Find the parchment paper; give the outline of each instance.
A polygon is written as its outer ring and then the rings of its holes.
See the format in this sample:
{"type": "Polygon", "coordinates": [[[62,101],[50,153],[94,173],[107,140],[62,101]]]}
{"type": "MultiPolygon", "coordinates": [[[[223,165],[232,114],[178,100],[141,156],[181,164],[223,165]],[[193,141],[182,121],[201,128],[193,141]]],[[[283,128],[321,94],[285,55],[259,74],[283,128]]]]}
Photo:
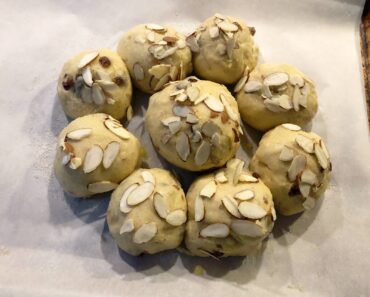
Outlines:
{"type": "MultiPolygon", "coordinates": [[[[0,18],[0,140],[1,144],[0,165],[0,296],[181,296],[369,296],[370,244],[370,149],[359,52],[358,23],[364,0],[208,1],[204,0],[176,1],[165,0],[159,1],[45,1],[33,1],[1,1],[0,18]],[[52,168],[56,137],[63,127],[68,123],[56,98],[56,79],[64,62],[81,50],[103,47],[114,48],[123,32],[136,24],[154,22],[174,25],[183,32],[189,32],[200,22],[216,12],[240,17],[257,29],[256,40],[260,47],[263,61],[292,63],[316,80],[320,109],[311,127],[325,139],[331,152],[334,169],[332,184],[319,206],[309,213],[289,218],[279,217],[273,232],[260,253],[246,258],[231,258],[220,261],[190,257],[173,252],[135,258],[119,251],[107,229],[105,214],[109,199],[109,195],[87,200],[73,199],[64,194],[53,175],[52,168]],[[193,270],[200,271],[202,266],[205,273],[200,276],[193,270]]],[[[128,127],[143,141],[150,156],[146,165],[170,168],[154,151],[143,127],[142,117],[145,112],[147,96],[138,93],[135,98],[135,117],[128,127]]],[[[260,136],[250,128],[244,127],[249,139],[242,144],[246,153],[238,152],[247,160],[260,136]]],[[[176,171],[186,188],[194,175],[176,171]]]]}

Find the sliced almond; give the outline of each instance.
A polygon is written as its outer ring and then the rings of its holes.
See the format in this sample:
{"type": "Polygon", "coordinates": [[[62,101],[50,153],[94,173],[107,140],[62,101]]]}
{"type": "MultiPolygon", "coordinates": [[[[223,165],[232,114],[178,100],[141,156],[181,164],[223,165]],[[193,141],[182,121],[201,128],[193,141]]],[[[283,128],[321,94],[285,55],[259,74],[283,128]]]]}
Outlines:
{"type": "Polygon", "coordinates": [[[127,199],[127,203],[129,206],[133,206],[143,202],[151,196],[154,190],[154,184],[150,182],[144,182],[144,183],[140,185],[131,192],[127,199]]]}
{"type": "Polygon", "coordinates": [[[221,101],[217,98],[211,95],[209,95],[204,101],[204,102],[207,106],[207,107],[216,112],[222,112],[224,110],[224,106],[221,101]]]}
{"type": "Polygon", "coordinates": [[[219,28],[217,26],[213,26],[209,28],[209,34],[212,39],[217,38],[219,35],[219,28]]]}
{"type": "Polygon", "coordinates": [[[311,187],[311,185],[301,182],[299,185],[299,189],[301,194],[302,194],[303,197],[308,197],[310,193],[311,187]]]}
{"type": "Polygon", "coordinates": [[[289,81],[291,85],[295,86],[296,85],[301,88],[302,87],[304,86],[305,82],[303,78],[301,76],[297,75],[290,75],[289,77],[289,81]]]}
{"type": "Polygon", "coordinates": [[[307,211],[313,209],[315,207],[316,201],[315,199],[311,197],[307,197],[303,203],[302,204],[303,208],[307,211]]]}
{"type": "Polygon", "coordinates": [[[301,134],[300,134],[296,136],[295,140],[296,142],[305,152],[309,153],[313,153],[314,151],[314,144],[313,140],[301,134]]]}
{"type": "Polygon", "coordinates": [[[116,141],[111,141],[107,146],[104,151],[103,162],[103,167],[106,169],[110,168],[117,156],[120,150],[120,143],[116,141]]]}
{"type": "Polygon", "coordinates": [[[289,78],[288,74],[283,72],[277,72],[267,75],[263,82],[264,84],[265,85],[270,87],[271,86],[278,86],[282,85],[287,82],[288,82],[289,78]]]}
{"type": "Polygon", "coordinates": [[[157,227],[156,223],[152,222],[153,223],[144,224],[134,233],[133,240],[134,243],[139,244],[147,243],[148,242],[154,238],[157,232],[157,227]]]}
{"type": "Polygon", "coordinates": [[[181,121],[181,118],[178,116],[172,116],[167,118],[166,118],[162,120],[161,119],[161,123],[165,126],[169,126],[168,125],[173,122],[177,122],[181,121]]]}
{"type": "Polygon", "coordinates": [[[275,221],[276,221],[277,217],[275,208],[272,206],[271,208],[271,212],[272,220],[275,221]]]}
{"type": "Polygon", "coordinates": [[[300,97],[302,96],[300,92],[300,90],[297,84],[294,88],[292,100],[294,110],[297,111],[299,111],[299,105],[300,97]]]}
{"type": "Polygon", "coordinates": [[[301,177],[301,181],[304,183],[308,183],[306,184],[313,185],[318,184],[318,180],[316,175],[310,170],[309,169],[305,169],[302,174],[301,177]]]}
{"type": "Polygon", "coordinates": [[[177,66],[173,66],[170,68],[169,75],[171,80],[174,81],[178,78],[179,71],[177,66]]]}
{"type": "Polygon", "coordinates": [[[168,143],[172,136],[172,135],[171,133],[167,133],[167,132],[161,135],[161,142],[164,144],[168,143]]]}
{"type": "Polygon", "coordinates": [[[244,88],[246,83],[248,79],[248,76],[245,76],[241,77],[241,78],[235,86],[234,88],[234,92],[236,93],[243,89],[244,88]]]}
{"type": "Polygon", "coordinates": [[[257,204],[245,201],[240,203],[238,208],[240,213],[245,217],[251,219],[260,219],[266,216],[267,214],[266,210],[265,210],[257,204]]]}
{"type": "Polygon", "coordinates": [[[161,219],[166,219],[167,216],[169,211],[168,210],[167,205],[163,196],[159,193],[155,193],[153,199],[154,207],[159,217],[163,218],[161,219]]]}
{"type": "Polygon", "coordinates": [[[190,124],[194,124],[198,123],[199,120],[198,119],[194,114],[188,113],[190,114],[187,114],[186,118],[186,122],[190,124]]]}
{"type": "Polygon", "coordinates": [[[124,191],[120,200],[120,211],[124,213],[128,213],[133,209],[127,203],[127,199],[130,195],[139,185],[135,183],[131,185],[124,191]]]}
{"type": "Polygon", "coordinates": [[[90,128],[84,128],[80,129],[74,130],[68,133],[67,133],[66,137],[71,140],[80,140],[87,137],[91,135],[92,131],[92,129],[90,128]]]}
{"type": "Polygon", "coordinates": [[[185,40],[181,39],[179,39],[176,43],[177,47],[180,49],[182,49],[186,47],[186,43],[185,40]]]}
{"type": "Polygon", "coordinates": [[[223,104],[230,119],[234,121],[238,121],[239,119],[239,117],[237,113],[233,110],[231,106],[227,100],[225,95],[224,94],[220,94],[220,97],[221,101],[223,104]]]}
{"type": "Polygon", "coordinates": [[[272,98],[272,94],[270,88],[268,86],[264,85],[262,85],[262,96],[261,94],[262,98],[267,99],[272,98]]]}
{"type": "Polygon", "coordinates": [[[188,137],[186,133],[182,132],[180,132],[176,140],[176,151],[178,155],[182,161],[186,162],[187,159],[190,153],[190,146],[188,137]]]}
{"type": "Polygon", "coordinates": [[[118,184],[108,181],[102,181],[100,182],[90,183],[87,187],[88,191],[94,193],[99,194],[97,193],[102,193],[106,192],[111,191],[118,187],[118,184]]]}
{"type": "Polygon", "coordinates": [[[269,110],[273,112],[281,112],[285,110],[280,107],[279,99],[277,98],[280,98],[276,96],[269,99],[264,100],[265,107],[269,110]]]}
{"type": "Polygon", "coordinates": [[[104,91],[108,93],[112,93],[118,90],[119,90],[119,86],[113,82],[112,81],[102,80],[95,80],[95,83],[99,85],[104,91]]]}
{"type": "Polygon", "coordinates": [[[197,105],[201,103],[207,99],[209,95],[210,94],[204,94],[200,96],[194,101],[194,105],[197,105]]]}
{"type": "Polygon", "coordinates": [[[253,222],[245,220],[233,220],[231,224],[231,230],[239,235],[244,236],[253,237],[251,238],[260,237],[264,235],[264,233],[262,227],[258,225],[253,222]]]}
{"type": "Polygon", "coordinates": [[[159,80],[154,87],[154,91],[157,91],[161,89],[164,85],[170,81],[170,77],[169,74],[165,74],[167,75],[162,76],[159,80]]]}
{"type": "Polygon", "coordinates": [[[211,140],[212,145],[216,146],[214,147],[219,147],[221,143],[221,136],[220,134],[216,132],[212,137],[211,140]]]}
{"type": "Polygon", "coordinates": [[[324,151],[318,143],[315,143],[314,146],[314,151],[318,161],[320,165],[323,169],[327,169],[329,164],[328,160],[324,152],[324,151]]]}
{"type": "Polygon", "coordinates": [[[221,132],[219,127],[212,121],[207,121],[207,122],[203,124],[201,129],[203,134],[204,134],[208,137],[212,137],[215,133],[217,133],[221,132]]]}
{"type": "Polygon", "coordinates": [[[176,46],[174,47],[170,47],[166,49],[165,50],[155,54],[154,56],[158,59],[161,60],[172,55],[177,51],[177,47],[176,46]]]}
{"type": "Polygon", "coordinates": [[[133,65],[134,78],[139,81],[144,79],[144,71],[141,65],[138,62],[133,65]]]}
{"type": "Polygon", "coordinates": [[[194,160],[196,164],[196,165],[200,166],[206,163],[209,158],[211,151],[211,146],[208,142],[204,141],[202,141],[195,154],[194,160]]]}
{"type": "Polygon", "coordinates": [[[103,105],[105,101],[105,96],[103,91],[99,84],[95,83],[93,83],[92,88],[91,97],[92,95],[92,101],[97,105],[103,105]]]}
{"type": "Polygon", "coordinates": [[[94,60],[99,54],[99,52],[95,51],[96,52],[91,52],[87,54],[84,55],[81,59],[78,64],[78,68],[80,69],[86,66],[94,60]]]}
{"type": "Polygon", "coordinates": [[[236,159],[238,161],[236,166],[235,167],[233,178],[233,184],[236,185],[238,184],[240,176],[242,173],[243,168],[245,163],[243,161],[236,159]]]}
{"type": "Polygon", "coordinates": [[[151,67],[148,71],[149,74],[154,76],[155,78],[159,79],[165,75],[169,73],[171,66],[170,64],[158,64],[160,65],[155,65],[151,67]]]}
{"type": "Polygon", "coordinates": [[[229,234],[230,231],[228,226],[226,224],[218,223],[214,223],[216,224],[211,224],[206,227],[200,231],[200,236],[205,237],[222,238],[226,238],[229,234]]]}
{"type": "Polygon", "coordinates": [[[154,185],[156,184],[155,179],[155,178],[151,172],[149,171],[144,171],[141,173],[142,179],[143,177],[144,182],[149,182],[153,184],[154,185]]]}
{"type": "Polygon", "coordinates": [[[166,28],[160,25],[152,23],[148,23],[150,24],[146,24],[145,27],[150,30],[163,33],[164,32],[168,31],[167,30],[166,28]]]}
{"type": "Polygon", "coordinates": [[[133,219],[128,219],[126,220],[125,220],[120,229],[119,234],[121,235],[125,233],[129,233],[133,231],[134,229],[134,223],[133,219]]]}
{"type": "Polygon", "coordinates": [[[258,179],[252,176],[253,175],[245,174],[241,174],[239,177],[239,182],[243,182],[256,183],[258,182],[258,179]]]}
{"type": "Polygon", "coordinates": [[[293,160],[288,170],[288,177],[291,182],[295,181],[298,175],[305,169],[306,165],[306,157],[303,155],[296,155],[293,159],[293,160]]]}
{"type": "Polygon", "coordinates": [[[71,158],[71,154],[69,153],[65,153],[62,158],[62,162],[61,160],[62,165],[66,165],[70,162],[71,158]]]}
{"type": "Polygon", "coordinates": [[[174,135],[178,133],[181,130],[182,126],[182,122],[180,121],[176,121],[178,122],[173,122],[169,123],[168,127],[172,135],[174,135]]]}
{"type": "Polygon", "coordinates": [[[209,182],[201,189],[200,194],[201,197],[210,198],[216,193],[216,184],[213,180],[209,182]]]}
{"type": "Polygon", "coordinates": [[[104,121],[105,126],[113,133],[119,137],[125,140],[129,139],[130,137],[130,133],[119,124],[118,124],[110,119],[108,119],[104,121]]]}
{"type": "Polygon", "coordinates": [[[178,94],[175,99],[176,102],[185,102],[188,98],[187,94],[183,92],[183,93],[178,94]]]}
{"type": "Polygon", "coordinates": [[[179,209],[169,213],[166,218],[167,223],[173,226],[179,226],[185,223],[187,219],[186,212],[180,209],[179,209]]]}
{"type": "Polygon", "coordinates": [[[217,24],[217,26],[222,30],[226,32],[235,32],[239,30],[238,26],[232,23],[230,23],[226,21],[223,21],[217,24]]]}
{"type": "Polygon", "coordinates": [[[183,89],[179,89],[175,88],[169,95],[171,97],[176,96],[185,92],[185,90],[183,89]]]}
{"type": "Polygon", "coordinates": [[[194,209],[195,221],[198,222],[203,220],[204,219],[205,209],[203,199],[199,196],[198,195],[195,199],[194,204],[194,209]]]}
{"type": "Polygon", "coordinates": [[[174,105],[172,109],[173,114],[179,117],[183,117],[185,118],[187,117],[190,112],[191,114],[191,109],[188,107],[184,105],[174,105]]]}
{"type": "Polygon", "coordinates": [[[319,143],[327,159],[330,159],[330,156],[326,146],[324,142],[320,139],[319,143]]]}
{"type": "Polygon", "coordinates": [[[280,107],[281,107],[286,110],[289,110],[293,108],[292,103],[288,95],[282,94],[284,95],[279,96],[279,103],[280,107]]]}
{"type": "Polygon", "coordinates": [[[289,149],[288,147],[284,146],[279,156],[279,160],[283,161],[286,162],[284,161],[289,161],[293,160],[294,156],[294,154],[293,150],[289,149]]]}
{"type": "Polygon", "coordinates": [[[189,97],[190,101],[195,102],[198,97],[200,93],[200,91],[198,87],[192,86],[188,86],[186,90],[187,96],[189,97]]]}
{"type": "Polygon", "coordinates": [[[305,94],[301,94],[301,96],[300,96],[298,101],[299,105],[305,108],[307,108],[307,95],[305,94]]]}
{"type": "Polygon", "coordinates": [[[259,81],[251,80],[247,82],[244,87],[244,91],[247,93],[252,93],[261,90],[262,86],[262,85],[259,81]]]}
{"type": "Polygon", "coordinates": [[[149,32],[146,36],[146,38],[149,42],[154,43],[155,41],[155,33],[153,32],[149,32]]]}
{"type": "Polygon", "coordinates": [[[192,140],[190,140],[194,143],[197,143],[202,140],[202,134],[198,131],[194,131],[193,133],[192,140]]]}
{"type": "Polygon", "coordinates": [[[226,18],[226,17],[219,13],[215,13],[214,17],[220,20],[225,20],[226,18]]]}
{"type": "Polygon", "coordinates": [[[95,144],[88,150],[85,156],[84,161],[83,169],[84,173],[89,173],[93,171],[99,166],[102,161],[103,157],[103,152],[102,148],[98,145],[95,144]]]}
{"type": "Polygon", "coordinates": [[[82,160],[80,158],[76,157],[73,158],[72,157],[69,163],[69,167],[74,170],[78,169],[82,164],[82,160]]]}
{"type": "Polygon", "coordinates": [[[222,198],[222,202],[227,211],[232,215],[237,218],[242,218],[241,214],[239,212],[238,208],[238,204],[236,200],[230,197],[224,196],[226,197],[222,198]]]}
{"type": "Polygon", "coordinates": [[[193,34],[189,36],[186,39],[186,43],[193,53],[194,52],[199,52],[200,49],[198,43],[196,36],[193,34]]]}
{"type": "Polygon", "coordinates": [[[241,191],[235,194],[234,197],[240,200],[244,201],[253,199],[255,197],[255,193],[251,190],[250,189],[246,189],[246,190],[241,191]]]}
{"type": "Polygon", "coordinates": [[[218,171],[215,175],[215,181],[218,183],[225,183],[229,180],[228,179],[225,175],[225,172],[222,170],[218,171]]]}
{"type": "Polygon", "coordinates": [[[82,76],[84,81],[87,86],[91,87],[93,83],[92,75],[90,67],[89,66],[85,68],[83,68],[82,72],[82,76]]]}
{"type": "Polygon", "coordinates": [[[300,126],[288,123],[284,123],[286,124],[282,124],[283,127],[289,130],[294,131],[300,131],[301,129],[301,127],[300,126]]]}

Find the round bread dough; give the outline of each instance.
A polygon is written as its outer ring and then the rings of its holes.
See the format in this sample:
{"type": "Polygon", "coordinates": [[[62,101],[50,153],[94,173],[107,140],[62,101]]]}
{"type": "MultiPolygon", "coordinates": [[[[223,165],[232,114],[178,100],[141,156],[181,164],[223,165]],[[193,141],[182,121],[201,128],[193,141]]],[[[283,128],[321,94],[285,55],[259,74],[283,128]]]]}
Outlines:
{"type": "Polygon", "coordinates": [[[65,191],[76,197],[88,197],[95,194],[110,191],[113,189],[139,165],[141,157],[141,146],[138,139],[132,134],[122,127],[120,123],[112,117],[106,114],[99,113],[78,118],[70,123],[67,127],[63,129],[58,138],[58,145],[54,165],[55,174],[59,182],[65,191]]]}
{"type": "Polygon", "coordinates": [[[132,111],[130,105],[132,94],[132,86],[129,74],[125,64],[117,53],[108,49],[102,49],[95,51],[85,51],[80,53],[67,62],[65,64],[59,77],[57,90],[60,101],[64,111],[67,116],[73,119],[82,116],[94,113],[106,113],[117,119],[121,119],[125,117],[128,109],[132,111]]]}
{"type": "Polygon", "coordinates": [[[117,51],[127,65],[134,84],[141,91],[151,94],[161,89],[167,82],[185,78],[188,74],[192,72],[191,53],[190,49],[186,46],[185,37],[181,34],[171,27],[154,24],[143,24],[135,27],[128,31],[120,40],[117,51]]]}
{"type": "Polygon", "coordinates": [[[288,122],[303,126],[307,124],[316,114],[318,107],[317,97],[314,82],[304,74],[294,67],[286,64],[259,64],[248,76],[244,76],[235,87],[239,109],[242,119],[248,124],[257,130],[264,131],[268,130],[278,125],[288,122]]]}
{"type": "Polygon", "coordinates": [[[250,163],[250,170],[258,175],[270,189],[273,195],[276,210],[283,215],[292,215],[313,208],[317,199],[324,193],[330,181],[332,168],[330,160],[329,154],[322,139],[315,133],[302,131],[300,127],[293,124],[283,124],[266,133],[262,138],[257,150],[250,163]]]}
{"type": "Polygon", "coordinates": [[[147,253],[152,254],[178,247],[182,241],[185,230],[185,224],[187,217],[187,206],[184,193],[180,184],[170,172],[157,168],[152,169],[138,169],[122,182],[113,193],[111,199],[108,209],[107,220],[110,232],[120,248],[132,255],[139,255],[143,253],[147,253]]]}
{"type": "Polygon", "coordinates": [[[232,84],[237,82],[246,70],[251,70],[256,66],[258,59],[259,51],[254,41],[252,36],[255,32],[254,28],[249,28],[242,20],[217,14],[207,19],[202,25],[197,28],[195,32],[188,36],[186,40],[193,53],[193,63],[195,72],[199,77],[216,82],[226,84],[232,84]]]}
{"type": "Polygon", "coordinates": [[[190,77],[184,80],[172,83],[163,90],[151,96],[145,119],[146,127],[151,137],[154,146],[159,154],[171,163],[179,167],[192,171],[199,171],[222,166],[235,155],[240,143],[239,136],[242,131],[240,125],[240,118],[235,100],[226,87],[213,82],[200,80],[190,77]]]}
{"type": "Polygon", "coordinates": [[[224,168],[214,173],[200,177],[192,184],[186,196],[188,204],[188,221],[186,227],[185,244],[191,254],[199,256],[245,256],[259,249],[263,240],[272,230],[276,217],[271,192],[262,181],[254,177],[247,171],[243,169],[244,161],[237,159],[231,159],[224,168]]]}

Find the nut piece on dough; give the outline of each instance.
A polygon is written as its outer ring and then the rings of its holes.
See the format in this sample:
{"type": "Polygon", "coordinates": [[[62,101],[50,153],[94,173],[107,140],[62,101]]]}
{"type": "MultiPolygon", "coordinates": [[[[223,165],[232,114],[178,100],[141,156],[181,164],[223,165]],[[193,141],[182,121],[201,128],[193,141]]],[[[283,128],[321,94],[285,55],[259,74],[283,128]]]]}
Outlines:
{"type": "Polygon", "coordinates": [[[288,122],[303,126],[312,120],[318,109],[317,97],[314,82],[296,68],[292,66],[284,64],[260,64],[249,74],[249,78],[244,76],[235,87],[237,94],[237,101],[242,119],[248,124],[261,131],[266,131],[278,125],[288,122]]]}
{"type": "Polygon", "coordinates": [[[193,76],[184,80],[172,83],[163,90],[151,96],[145,119],[145,123],[155,148],[159,154],[171,163],[179,167],[192,171],[199,171],[222,166],[234,155],[239,146],[240,124],[240,118],[235,100],[225,86],[212,82],[199,80],[193,76]]]}
{"type": "Polygon", "coordinates": [[[99,113],[78,118],[70,123],[67,127],[63,129],[58,138],[58,145],[54,165],[55,174],[59,182],[65,191],[76,197],[88,197],[95,194],[111,191],[139,165],[141,146],[138,139],[132,134],[122,127],[118,121],[106,114],[99,113]]]}
{"type": "Polygon", "coordinates": [[[195,73],[202,78],[224,84],[232,84],[237,82],[243,74],[246,69],[252,70],[256,66],[258,58],[259,52],[258,48],[255,43],[252,36],[255,32],[254,28],[248,28],[244,22],[236,18],[224,16],[218,14],[206,20],[202,25],[197,28],[195,32],[188,36],[186,40],[193,53],[193,62],[195,73]]]}
{"type": "Polygon", "coordinates": [[[64,64],[58,82],[58,95],[65,114],[72,119],[82,116],[94,113],[106,113],[117,119],[121,119],[125,117],[131,101],[132,95],[132,87],[129,74],[125,64],[117,53],[108,49],[102,49],[94,51],[85,51],[80,53],[64,64]]]}
{"type": "Polygon", "coordinates": [[[188,74],[192,72],[191,53],[185,42],[185,36],[177,32],[172,27],[153,24],[143,24],[135,27],[128,31],[120,40],[117,51],[125,62],[128,68],[134,84],[141,91],[151,94],[163,88],[166,83],[180,79],[184,79],[188,74]]]}
{"type": "Polygon", "coordinates": [[[120,248],[132,255],[139,255],[143,253],[147,253],[152,254],[178,247],[182,241],[185,229],[185,223],[187,219],[187,206],[184,193],[179,182],[168,171],[161,169],[156,168],[152,169],[138,169],[122,182],[112,194],[111,200],[108,208],[107,219],[110,232],[120,248]]]}
{"type": "Polygon", "coordinates": [[[276,217],[271,192],[260,179],[254,177],[247,171],[243,169],[244,161],[237,159],[232,159],[227,162],[226,168],[221,169],[213,174],[209,174],[196,179],[190,188],[186,196],[188,204],[188,221],[186,227],[185,244],[191,254],[199,256],[245,256],[260,248],[262,242],[272,230],[276,217]]]}
{"type": "Polygon", "coordinates": [[[260,176],[260,177],[270,189],[273,195],[275,206],[278,212],[284,215],[292,215],[313,208],[317,199],[324,193],[330,181],[332,168],[330,160],[329,154],[323,141],[317,134],[311,132],[309,133],[302,131],[300,127],[293,124],[283,124],[266,133],[262,138],[257,150],[250,163],[250,170],[260,176]]]}

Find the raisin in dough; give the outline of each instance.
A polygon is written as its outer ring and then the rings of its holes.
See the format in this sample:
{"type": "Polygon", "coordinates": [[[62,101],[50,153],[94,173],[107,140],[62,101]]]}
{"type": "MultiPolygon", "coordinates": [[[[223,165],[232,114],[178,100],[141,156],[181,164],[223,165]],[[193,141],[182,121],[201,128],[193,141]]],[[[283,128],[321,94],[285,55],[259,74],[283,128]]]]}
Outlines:
{"type": "Polygon", "coordinates": [[[63,129],[58,138],[58,145],[54,165],[55,174],[59,182],[65,191],[76,197],[88,197],[94,194],[110,191],[113,189],[139,165],[140,159],[141,146],[138,139],[132,134],[122,127],[120,123],[109,115],[100,113],[81,117],[71,122],[67,127],[63,129]]]}
{"type": "Polygon", "coordinates": [[[185,245],[191,254],[199,256],[245,256],[259,249],[263,240],[272,230],[276,217],[271,192],[260,179],[254,177],[247,171],[243,169],[244,162],[238,159],[231,159],[223,169],[196,179],[190,188],[186,196],[188,204],[188,221],[186,227],[185,245]]]}
{"type": "Polygon", "coordinates": [[[252,70],[257,64],[259,52],[258,48],[255,44],[251,32],[254,34],[254,28],[248,28],[244,22],[236,18],[224,16],[217,14],[209,18],[190,35],[186,40],[193,53],[193,62],[195,73],[202,78],[224,84],[232,84],[237,82],[243,74],[246,69],[252,70]]]}
{"type": "Polygon", "coordinates": [[[300,127],[292,124],[283,124],[266,133],[262,138],[260,142],[257,150],[250,163],[250,170],[258,175],[270,189],[273,195],[276,210],[283,215],[292,215],[313,208],[317,200],[325,191],[330,181],[331,173],[331,164],[329,154],[322,139],[316,134],[311,132],[309,133],[302,131],[300,127]]]}
{"type": "Polygon", "coordinates": [[[294,67],[286,64],[260,64],[249,75],[242,78],[236,86],[238,107],[242,118],[245,122],[260,131],[266,131],[278,125],[288,122],[303,126],[307,124],[316,114],[318,107],[317,97],[314,82],[304,74],[294,67]]]}
{"type": "Polygon", "coordinates": [[[176,248],[182,242],[185,229],[185,224],[187,217],[187,206],[184,193],[179,182],[168,171],[161,169],[156,168],[152,169],[139,169],[126,178],[113,193],[111,199],[108,209],[107,220],[110,232],[120,248],[132,255],[139,255],[143,253],[153,254],[162,251],[176,248]]]}
{"type": "Polygon", "coordinates": [[[145,119],[146,127],[151,137],[153,143],[158,153],[171,163],[179,167],[192,171],[199,171],[222,166],[234,155],[240,144],[239,137],[241,132],[239,115],[236,102],[225,86],[213,82],[198,80],[193,76],[185,80],[172,83],[163,90],[151,96],[145,119]]]}
{"type": "Polygon", "coordinates": [[[134,84],[141,91],[151,94],[161,89],[167,82],[185,78],[192,71],[191,56],[191,52],[186,45],[184,36],[168,26],[163,26],[155,24],[143,24],[135,27],[128,31],[120,40],[117,51],[125,62],[128,68],[134,84]]]}
{"type": "Polygon", "coordinates": [[[59,98],[65,114],[72,119],[89,114],[96,113],[106,113],[117,119],[125,118],[127,110],[131,110],[130,104],[132,96],[132,87],[130,77],[126,66],[117,53],[108,49],[101,49],[96,51],[85,51],[80,53],[65,63],[60,75],[57,89],[59,98]]]}

